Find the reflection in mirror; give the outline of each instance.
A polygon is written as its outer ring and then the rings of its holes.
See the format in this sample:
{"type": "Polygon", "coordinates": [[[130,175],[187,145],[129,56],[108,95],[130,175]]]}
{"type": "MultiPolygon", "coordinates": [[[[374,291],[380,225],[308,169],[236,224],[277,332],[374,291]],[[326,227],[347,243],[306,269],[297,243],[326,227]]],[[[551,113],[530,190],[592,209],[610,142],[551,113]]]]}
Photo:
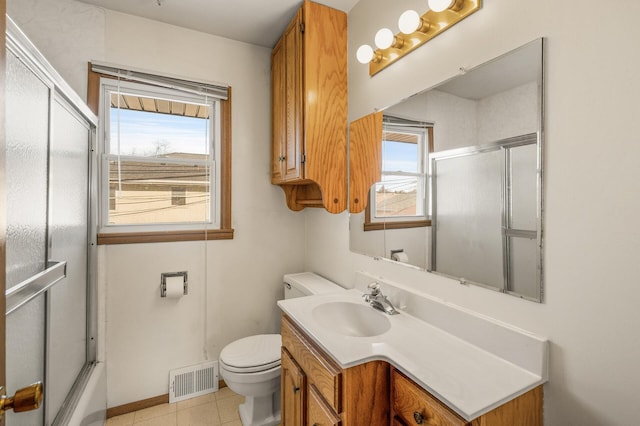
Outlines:
{"type": "MultiPolygon", "coordinates": [[[[369,180],[376,183],[371,186],[366,209],[350,215],[350,243],[352,251],[400,262],[454,278],[464,283],[473,283],[535,301],[542,300],[541,272],[542,146],[542,38],[385,109],[381,133],[367,139],[379,151],[376,177],[369,180]]],[[[355,148],[350,153],[351,164],[364,161],[355,148]]],[[[352,167],[353,173],[360,173],[360,168],[352,167]]]]}
{"type": "Polygon", "coordinates": [[[368,205],[369,209],[369,224],[385,222],[387,226],[391,223],[396,223],[405,227],[425,226],[428,214],[426,200],[428,156],[432,131],[432,124],[411,120],[407,120],[385,114],[383,118],[381,179],[371,191],[368,205]]]}

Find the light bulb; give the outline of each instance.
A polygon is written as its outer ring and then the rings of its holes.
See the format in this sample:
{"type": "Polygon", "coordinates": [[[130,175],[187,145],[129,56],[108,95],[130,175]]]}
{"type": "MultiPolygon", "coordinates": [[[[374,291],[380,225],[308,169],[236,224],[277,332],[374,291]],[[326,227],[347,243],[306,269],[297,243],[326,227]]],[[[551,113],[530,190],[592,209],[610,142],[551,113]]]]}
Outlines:
{"type": "Polygon", "coordinates": [[[387,49],[393,44],[395,36],[391,30],[387,28],[382,28],[376,33],[375,38],[375,45],[380,49],[387,49]]]}
{"type": "Polygon", "coordinates": [[[451,7],[455,2],[455,0],[428,0],[428,3],[429,9],[435,12],[440,12],[445,10],[451,7]]]}
{"type": "Polygon", "coordinates": [[[405,34],[411,34],[420,28],[421,24],[421,19],[419,15],[416,11],[412,10],[407,10],[399,16],[398,24],[400,31],[405,34]]]}
{"type": "Polygon", "coordinates": [[[371,46],[365,44],[365,45],[360,46],[357,50],[356,55],[358,61],[363,64],[369,63],[373,58],[374,56],[374,52],[371,46]]]}

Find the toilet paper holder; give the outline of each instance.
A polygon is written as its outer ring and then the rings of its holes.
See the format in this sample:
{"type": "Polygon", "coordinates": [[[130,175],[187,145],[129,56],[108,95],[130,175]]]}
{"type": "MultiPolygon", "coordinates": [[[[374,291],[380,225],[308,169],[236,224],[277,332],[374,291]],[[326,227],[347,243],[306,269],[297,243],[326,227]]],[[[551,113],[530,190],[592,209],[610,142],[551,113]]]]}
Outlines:
{"type": "Polygon", "coordinates": [[[161,297],[166,297],[166,279],[170,277],[177,277],[181,276],[183,278],[184,292],[183,294],[186,295],[188,294],[188,275],[186,271],[180,271],[182,272],[161,273],[161,287],[160,285],[161,293],[161,297]]]}
{"type": "Polygon", "coordinates": [[[390,258],[393,258],[394,254],[401,253],[405,252],[404,251],[404,249],[391,249],[390,252],[390,258]]]}

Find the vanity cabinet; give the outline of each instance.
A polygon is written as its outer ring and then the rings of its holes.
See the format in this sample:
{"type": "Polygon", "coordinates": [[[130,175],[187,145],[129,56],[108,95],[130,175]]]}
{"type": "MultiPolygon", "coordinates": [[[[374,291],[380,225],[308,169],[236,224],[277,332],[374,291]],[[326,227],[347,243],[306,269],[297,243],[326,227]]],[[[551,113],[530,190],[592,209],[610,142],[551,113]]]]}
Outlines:
{"type": "Polygon", "coordinates": [[[303,424],[303,409],[305,400],[306,384],[304,373],[286,349],[282,348],[281,361],[281,382],[282,426],[294,426],[303,424]]]}
{"type": "Polygon", "coordinates": [[[462,418],[417,384],[393,367],[391,373],[391,407],[392,425],[397,426],[423,425],[436,426],[542,426],[542,385],[469,422],[462,418]]]}
{"type": "Polygon", "coordinates": [[[307,424],[315,426],[338,426],[342,425],[341,419],[332,408],[328,406],[324,399],[316,387],[313,385],[309,387],[308,406],[308,419],[307,424]]]}
{"type": "Polygon", "coordinates": [[[399,372],[395,368],[392,372],[391,387],[391,406],[394,425],[412,425],[421,424],[437,426],[462,426],[470,424],[441,403],[436,399],[399,372]]]}
{"type": "Polygon", "coordinates": [[[271,182],[284,190],[288,207],[293,210],[301,210],[306,207],[323,207],[331,213],[339,213],[347,208],[347,21],[345,13],[310,1],[304,1],[272,51],[272,137],[271,182]]]}
{"type": "Polygon", "coordinates": [[[297,425],[305,425],[328,426],[332,425],[349,426],[381,426],[389,424],[389,366],[386,362],[375,361],[343,370],[299,328],[285,315],[282,320],[282,343],[283,347],[282,376],[281,404],[282,414],[282,426],[297,425]],[[302,388],[294,392],[292,372],[299,368],[301,378],[297,379],[302,388]],[[300,416],[296,411],[298,406],[302,407],[300,416]],[[296,398],[300,398],[301,402],[297,406],[296,398]]]}
{"type": "Polygon", "coordinates": [[[342,370],[337,363],[326,353],[296,324],[285,314],[282,318],[282,353],[281,400],[282,426],[329,426],[333,425],[346,426],[410,426],[414,425],[449,426],[543,426],[542,410],[543,393],[541,385],[470,421],[464,419],[418,384],[385,361],[372,361],[342,370]]]}

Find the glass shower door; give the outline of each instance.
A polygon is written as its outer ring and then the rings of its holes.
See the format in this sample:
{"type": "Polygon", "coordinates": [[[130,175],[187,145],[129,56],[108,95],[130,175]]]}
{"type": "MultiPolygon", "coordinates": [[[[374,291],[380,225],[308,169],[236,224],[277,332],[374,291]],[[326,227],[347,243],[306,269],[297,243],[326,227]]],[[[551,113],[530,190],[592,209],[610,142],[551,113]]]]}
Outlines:
{"type": "Polygon", "coordinates": [[[46,424],[53,424],[55,418],[61,410],[75,382],[87,364],[88,358],[87,350],[88,328],[87,314],[88,310],[88,228],[87,223],[88,213],[89,152],[90,130],[85,121],[74,112],[66,102],[56,97],[53,104],[50,156],[49,247],[49,260],[66,261],[66,278],[47,292],[47,339],[46,390],[48,394],[46,409],[46,424]]]}
{"type": "MultiPolygon", "coordinates": [[[[46,269],[47,251],[48,154],[50,88],[9,50],[7,56],[6,97],[6,177],[7,199],[7,292],[46,269]]],[[[7,331],[6,342],[7,388],[14,391],[30,383],[44,380],[45,350],[45,325],[46,303],[44,292],[7,315],[6,322],[7,331]]],[[[44,411],[42,407],[35,411],[17,414],[9,411],[6,415],[6,425],[24,424],[35,425],[43,424],[44,411]]]]}
{"type": "Polygon", "coordinates": [[[95,360],[94,332],[95,300],[91,278],[93,251],[89,242],[90,205],[91,145],[95,132],[95,124],[86,106],[68,94],[68,86],[21,33],[13,32],[11,24],[7,33],[6,115],[7,261],[6,364],[7,388],[11,393],[33,382],[44,382],[44,402],[34,411],[16,414],[11,411],[6,413],[6,424],[35,426],[66,424],[95,360]]]}

